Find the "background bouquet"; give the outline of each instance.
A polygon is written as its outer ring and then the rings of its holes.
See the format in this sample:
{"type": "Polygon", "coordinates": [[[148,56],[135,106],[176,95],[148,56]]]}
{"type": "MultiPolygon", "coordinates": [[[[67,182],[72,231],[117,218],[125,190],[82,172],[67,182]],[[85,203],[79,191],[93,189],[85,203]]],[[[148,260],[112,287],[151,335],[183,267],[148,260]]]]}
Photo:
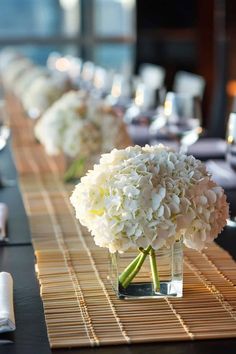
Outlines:
{"type": "Polygon", "coordinates": [[[122,121],[109,111],[103,109],[101,103],[88,98],[84,92],[76,91],[70,91],[64,95],[49,108],[37,123],[35,127],[35,136],[44,146],[49,155],[56,155],[62,152],[74,161],[67,172],[66,179],[70,179],[74,175],[83,173],[81,168],[85,161],[102,153],[108,151],[122,143],[126,146],[131,143],[122,121]]]}
{"type": "Polygon", "coordinates": [[[42,114],[57,100],[69,89],[70,85],[68,81],[67,77],[61,74],[54,74],[49,76],[42,76],[36,77],[33,81],[21,96],[22,105],[31,118],[38,118],[42,114]]]}

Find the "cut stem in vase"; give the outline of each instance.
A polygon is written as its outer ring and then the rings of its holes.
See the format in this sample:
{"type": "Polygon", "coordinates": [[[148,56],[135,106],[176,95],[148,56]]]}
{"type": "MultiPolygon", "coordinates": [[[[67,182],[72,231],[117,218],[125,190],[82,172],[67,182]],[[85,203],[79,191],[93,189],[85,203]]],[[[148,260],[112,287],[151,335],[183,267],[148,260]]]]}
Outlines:
{"type": "Polygon", "coordinates": [[[170,297],[182,297],[183,277],[183,247],[182,240],[178,240],[171,247],[162,247],[161,249],[155,250],[150,246],[145,249],[140,248],[139,253],[135,255],[135,251],[131,250],[121,254],[118,253],[110,254],[110,278],[114,289],[118,298],[123,299],[153,298],[170,297]]]}

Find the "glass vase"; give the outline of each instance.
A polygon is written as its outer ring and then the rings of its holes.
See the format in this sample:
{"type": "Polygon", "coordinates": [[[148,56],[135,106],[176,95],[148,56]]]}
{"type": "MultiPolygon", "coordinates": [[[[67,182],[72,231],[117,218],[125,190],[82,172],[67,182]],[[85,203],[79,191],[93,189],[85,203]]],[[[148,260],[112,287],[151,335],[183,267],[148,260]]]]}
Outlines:
{"type": "Polygon", "coordinates": [[[119,299],[137,299],[171,297],[182,297],[183,289],[183,244],[182,240],[178,240],[170,247],[165,246],[157,250],[151,250],[152,253],[140,254],[146,250],[137,251],[130,250],[121,254],[117,253],[109,254],[110,262],[110,273],[109,277],[113,288],[116,294],[119,299]],[[140,258],[144,259],[143,263],[138,271],[131,281],[126,281],[131,273],[130,269],[137,267],[137,259],[140,264],[140,258]]]}

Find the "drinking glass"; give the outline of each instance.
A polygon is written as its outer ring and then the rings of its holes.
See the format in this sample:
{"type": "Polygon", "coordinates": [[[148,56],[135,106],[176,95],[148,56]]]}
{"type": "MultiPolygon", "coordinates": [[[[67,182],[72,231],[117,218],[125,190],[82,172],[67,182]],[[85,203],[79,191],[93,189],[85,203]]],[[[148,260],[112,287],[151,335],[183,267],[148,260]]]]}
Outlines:
{"type": "Polygon", "coordinates": [[[128,107],[130,106],[131,102],[130,95],[131,97],[131,85],[130,78],[123,75],[124,74],[116,73],[113,77],[112,81],[111,90],[110,94],[106,97],[106,103],[110,105],[117,108],[118,109],[122,112],[125,112],[128,107]]]}
{"type": "Polygon", "coordinates": [[[108,75],[106,69],[102,68],[103,67],[96,66],[94,73],[93,81],[93,85],[95,92],[99,97],[100,94],[101,98],[105,93],[106,95],[108,88],[108,75]]]}
{"type": "Polygon", "coordinates": [[[85,90],[88,91],[90,91],[93,86],[93,81],[95,70],[95,65],[93,62],[89,61],[85,61],[83,64],[81,72],[81,80],[80,87],[85,90]]]}
{"type": "Polygon", "coordinates": [[[157,140],[166,140],[171,142],[173,141],[177,142],[178,150],[183,153],[187,153],[188,147],[197,141],[202,132],[201,121],[202,123],[201,104],[199,97],[181,93],[168,92],[165,99],[163,113],[161,117],[157,117],[156,121],[150,126],[150,135],[157,140]]]}
{"type": "MultiPolygon", "coordinates": [[[[227,124],[226,141],[227,145],[226,152],[226,160],[234,171],[236,171],[236,113],[232,113],[229,115],[229,119],[227,124]]],[[[236,227],[236,216],[231,216],[227,221],[227,225],[229,226],[236,227]]]]}
{"type": "Polygon", "coordinates": [[[127,124],[144,125],[148,126],[149,125],[151,120],[155,113],[156,97],[156,90],[152,89],[151,89],[144,84],[145,83],[140,82],[137,86],[135,91],[135,95],[133,103],[127,110],[125,113],[124,118],[125,123],[127,124]]]}
{"type": "Polygon", "coordinates": [[[232,168],[232,169],[236,171],[236,113],[231,113],[229,117],[228,123],[227,126],[226,141],[227,145],[226,154],[226,159],[232,168]]]}

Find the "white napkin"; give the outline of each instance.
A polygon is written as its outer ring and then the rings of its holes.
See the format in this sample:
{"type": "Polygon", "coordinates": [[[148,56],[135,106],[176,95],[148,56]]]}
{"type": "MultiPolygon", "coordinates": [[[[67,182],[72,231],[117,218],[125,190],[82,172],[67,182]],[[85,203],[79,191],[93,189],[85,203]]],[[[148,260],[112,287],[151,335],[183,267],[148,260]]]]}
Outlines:
{"type": "MultiPolygon", "coordinates": [[[[188,154],[192,155],[199,159],[203,158],[211,158],[224,157],[224,156],[226,152],[226,143],[223,139],[217,138],[204,138],[197,141],[197,142],[192,145],[188,147],[188,154]]],[[[178,144],[174,141],[168,140],[160,140],[159,142],[170,147],[175,150],[178,148],[178,144]]]]}
{"type": "Polygon", "coordinates": [[[218,138],[202,138],[204,139],[199,139],[196,143],[189,147],[189,154],[191,154],[199,158],[216,158],[219,156],[225,157],[224,156],[226,152],[226,141],[222,139],[218,138]]]}
{"type": "Polygon", "coordinates": [[[205,162],[207,170],[212,174],[212,176],[213,180],[218,184],[222,186],[223,188],[230,189],[236,188],[236,173],[225,160],[209,160],[205,162]]]}
{"type": "Polygon", "coordinates": [[[0,275],[0,333],[4,332],[13,331],[15,330],[15,321],[13,305],[13,282],[12,278],[10,274],[5,272],[1,272],[0,275]]]}
{"type": "Polygon", "coordinates": [[[6,236],[6,226],[8,215],[8,208],[6,204],[2,203],[0,203],[0,241],[4,240],[4,239],[6,236]]]}

